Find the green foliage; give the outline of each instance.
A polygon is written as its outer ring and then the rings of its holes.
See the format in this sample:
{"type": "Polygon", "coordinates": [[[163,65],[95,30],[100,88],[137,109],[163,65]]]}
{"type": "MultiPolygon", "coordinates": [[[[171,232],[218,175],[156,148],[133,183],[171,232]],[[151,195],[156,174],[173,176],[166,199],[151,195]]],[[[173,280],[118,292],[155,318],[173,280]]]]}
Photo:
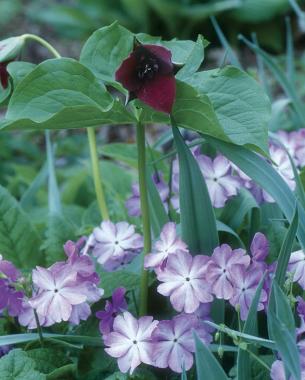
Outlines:
{"type": "Polygon", "coordinates": [[[66,358],[64,351],[53,348],[38,348],[26,351],[27,356],[35,361],[35,369],[42,373],[47,374],[71,362],[66,358]]]}
{"type": "Polygon", "coordinates": [[[41,240],[36,230],[28,217],[21,208],[18,203],[9,193],[6,189],[0,186],[0,251],[7,260],[11,260],[18,268],[30,269],[39,264],[42,264],[44,260],[40,248],[41,240]]]}
{"type": "Polygon", "coordinates": [[[214,248],[218,245],[218,236],[214,211],[212,207],[207,187],[204,180],[198,164],[183,140],[178,128],[173,125],[173,133],[179,160],[179,172],[180,170],[179,183],[180,215],[182,235],[182,239],[186,242],[189,248],[192,253],[203,252],[211,256],[214,248]]]}
{"type": "Polygon", "coordinates": [[[20,349],[16,349],[11,351],[6,355],[0,359],[0,378],[3,380],[12,380],[10,379],[19,380],[46,380],[46,376],[36,370],[36,365],[35,361],[28,356],[26,352],[25,352],[20,349]]]}
{"type": "Polygon", "coordinates": [[[99,286],[104,289],[104,293],[103,298],[109,298],[112,294],[115,289],[119,287],[123,287],[127,290],[134,290],[138,288],[140,283],[140,275],[124,269],[125,270],[117,270],[114,275],[112,272],[107,272],[100,270],[98,271],[100,275],[101,279],[99,286]]]}

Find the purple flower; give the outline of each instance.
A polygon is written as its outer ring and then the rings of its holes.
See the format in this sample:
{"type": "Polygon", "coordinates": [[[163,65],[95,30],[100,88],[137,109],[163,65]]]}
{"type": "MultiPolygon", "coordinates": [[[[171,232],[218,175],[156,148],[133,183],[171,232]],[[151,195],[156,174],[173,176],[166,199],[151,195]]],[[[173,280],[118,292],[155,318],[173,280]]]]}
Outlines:
{"type": "Polygon", "coordinates": [[[267,256],[269,252],[269,243],[267,239],[264,234],[263,234],[259,232],[255,234],[251,243],[250,250],[252,256],[252,260],[257,262],[261,262],[264,261],[267,256]]]}
{"type": "Polygon", "coordinates": [[[37,310],[37,313],[45,317],[49,316],[56,322],[66,321],[70,318],[72,311],[72,305],[78,305],[88,300],[87,299],[86,291],[82,283],[80,285],[77,281],[77,272],[72,271],[68,265],[60,270],[54,271],[40,267],[36,267],[36,270],[33,270],[32,278],[34,286],[38,289],[38,294],[31,298],[29,302],[30,306],[37,310]]]}
{"type": "Polygon", "coordinates": [[[169,222],[164,225],[160,234],[160,239],[155,244],[153,253],[149,254],[145,256],[145,265],[144,263],[145,268],[163,268],[166,263],[167,259],[169,255],[175,253],[179,250],[180,251],[188,252],[187,245],[177,236],[176,227],[175,223],[169,222]]]}
{"type": "Polygon", "coordinates": [[[237,265],[241,265],[245,268],[249,267],[250,262],[250,258],[243,249],[238,249],[232,250],[229,245],[223,244],[220,246],[215,248],[210,260],[207,266],[206,271],[206,280],[208,284],[212,287],[212,291],[217,298],[224,299],[229,299],[233,296],[234,292],[233,285],[233,274],[232,269],[237,265]]]}
{"type": "MultiPolygon", "coordinates": [[[[248,313],[258,285],[264,273],[256,268],[249,267],[248,271],[243,265],[235,265],[230,272],[232,272],[233,294],[229,301],[231,305],[235,306],[239,305],[240,309],[240,316],[241,320],[245,321],[247,319],[248,313]]],[[[262,303],[267,301],[267,295],[266,290],[262,289],[258,306],[257,310],[263,310],[265,305],[262,303]]]]}
{"type": "Polygon", "coordinates": [[[299,336],[303,334],[304,332],[305,334],[305,301],[301,298],[303,297],[298,296],[296,299],[298,303],[297,308],[297,312],[300,319],[300,327],[296,329],[298,337],[299,336]]]}
{"type": "Polygon", "coordinates": [[[292,273],[293,273],[293,280],[294,282],[298,282],[304,291],[305,289],[305,255],[303,251],[301,250],[297,250],[299,251],[292,252],[289,260],[288,271],[292,273]]]}
{"type": "MultiPolygon", "coordinates": [[[[37,328],[37,325],[34,313],[34,309],[30,306],[28,298],[24,298],[22,304],[22,309],[20,313],[18,315],[18,320],[19,324],[26,327],[31,330],[37,328]]],[[[45,327],[53,325],[54,323],[53,319],[48,315],[47,316],[43,316],[38,313],[37,314],[40,326],[44,326],[45,327]]]]}
{"type": "Polygon", "coordinates": [[[118,359],[118,365],[121,372],[126,373],[130,368],[130,374],[132,374],[135,368],[142,363],[148,364],[152,364],[152,358],[153,344],[151,338],[152,333],[158,324],[158,321],[153,321],[153,318],[149,316],[144,316],[137,320],[129,312],[125,312],[121,315],[118,315],[114,320],[113,327],[113,331],[104,336],[104,342],[107,347],[105,350],[109,355],[118,359]]]}
{"type": "Polygon", "coordinates": [[[94,229],[93,233],[95,240],[93,251],[93,255],[97,257],[97,261],[102,265],[107,266],[107,261],[111,260],[120,261],[130,252],[135,253],[139,253],[143,247],[143,238],[139,234],[135,233],[135,227],[125,222],[120,222],[115,224],[109,221],[103,221],[100,226],[94,229]]]}
{"type": "Polygon", "coordinates": [[[301,168],[305,166],[305,130],[304,128],[297,131],[296,130],[297,136],[297,138],[296,139],[298,143],[297,144],[296,152],[295,154],[297,162],[297,163],[301,168]]]}
{"type": "Polygon", "coordinates": [[[177,252],[168,256],[167,262],[165,268],[161,271],[157,271],[157,279],[163,283],[158,286],[157,291],[164,296],[170,296],[171,305],[179,312],[192,313],[196,311],[201,303],[211,302],[213,299],[209,285],[206,279],[206,268],[209,258],[203,255],[199,255],[192,257],[189,253],[182,251],[177,251],[177,252]]]}
{"type": "Polygon", "coordinates": [[[279,140],[284,146],[287,150],[291,157],[295,160],[296,160],[296,153],[299,143],[299,131],[288,132],[286,131],[277,131],[277,133],[276,134],[279,140]]]}
{"type": "Polygon", "coordinates": [[[172,108],[175,100],[176,85],[171,58],[171,52],[167,49],[161,46],[153,45],[139,45],[134,48],[132,53],[124,60],[118,69],[115,74],[115,79],[123,85],[129,92],[131,98],[137,98],[152,107],[153,109],[167,113],[171,113],[172,108]]]}
{"type": "MultiPolygon", "coordinates": [[[[128,198],[125,204],[126,209],[127,208],[129,217],[130,216],[140,216],[141,214],[140,201],[140,196],[139,185],[137,184],[133,184],[132,187],[132,197],[128,198]]],[[[152,178],[156,187],[162,202],[166,211],[168,210],[168,206],[169,188],[166,183],[165,183],[161,174],[157,173],[152,176],[152,178]]]]}
{"type": "Polygon", "coordinates": [[[193,366],[193,356],[192,354],[195,350],[193,332],[195,330],[201,339],[207,344],[211,341],[204,332],[202,337],[202,330],[198,325],[197,318],[191,315],[179,315],[170,320],[160,321],[157,327],[152,334],[152,339],[154,343],[153,358],[153,365],[160,368],[170,367],[174,371],[180,373],[182,372],[183,366],[187,371],[193,366]]]}
{"type": "Polygon", "coordinates": [[[127,310],[128,306],[124,297],[126,292],[125,288],[122,287],[115,290],[112,295],[112,301],[106,301],[105,310],[103,311],[99,311],[95,314],[100,320],[99,327],[101,334],[107,334],[111,332],[113,327],[113,323],[115,318],[117,314],[127,310]]]}
{"type": "Polygon", "coordinates": [[[210,157],[203,155],[199,155],[197,159],[199,165],[206,182],[211,200],[214,207],[219,208],[223,207],[227,200],[238,193],[241,183],[238,177],[237,177],[232,174],[232,167],[229,161],[225,157],[221,155],[217,155],[213,161],[210,157]]]}

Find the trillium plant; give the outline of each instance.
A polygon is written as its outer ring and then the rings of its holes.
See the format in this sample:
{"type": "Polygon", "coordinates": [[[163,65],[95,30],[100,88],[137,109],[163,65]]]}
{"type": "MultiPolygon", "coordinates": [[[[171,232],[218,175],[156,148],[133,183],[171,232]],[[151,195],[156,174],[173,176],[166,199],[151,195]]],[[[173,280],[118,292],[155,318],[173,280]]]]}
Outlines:
{"type": "MultiPolygon", "coordinates": [[[[305,379],[305,300],[305,199],[304,186],[305,144],[304,113],[298,103],[289,106],[297,126],[283,132],[278,118],[271,111],[271,100],[256,77],[235,66],[223,64],[220,68],[205,70],[204,53],[209,44],[201,35],[196,41],[166,40],[145,34],[135,34],[116,23],[96,31],[83,46],[79,60],[64,57],[44,39],[31,33],[0,41],[0,133],[7,141],[29,132],[45,139],[46,162],[32,182],[23,185],[22,196],[15,200],[12,188],[0,187],[0,276],[1,346],[0,379],[212,379],[305,379]],[[135,132],[135,139],[108,144],[96,139],[96,130],[119,128],[123,125],[135,132]],[[74,157],[67,160],[65,149],[55,150],[59,142],[67,145],[74,134],[69,129],[78,129],[83,140],[86,127],[87,155],[80,155],[80,145],[73,144],[74,157]],[[40,44],[51,57],[37,64],[22,61],[22,53],[29,43],[40,44]],[[73,185],[65,186],[67,176],[73,180],[73,185]],[[88,190],[90,202],[83,195],[88,190]],[[74,201],[68,202],[72,192],[74,201]]],[[[247,45],[270,63],[272,59],[255,44],[244,39],[247,45]]]]}

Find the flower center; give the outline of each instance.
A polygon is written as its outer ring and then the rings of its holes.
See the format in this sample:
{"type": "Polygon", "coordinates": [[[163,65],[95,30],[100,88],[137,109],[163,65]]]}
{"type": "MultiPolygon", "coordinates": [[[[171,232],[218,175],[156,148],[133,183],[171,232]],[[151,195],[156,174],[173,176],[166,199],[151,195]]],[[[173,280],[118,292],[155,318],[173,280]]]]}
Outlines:
{"type": "Polygon", "coordinates": [[[190,278],[188,277],[185,278],[186,281],[190,281],[190,278]]]}
{"type": "Polygon", "coordinates": [[[58,289],[54,289],[54,293],[57,293],[58,291],[58,289]]]}
{"type": "Polygon", "coordinates": [[[113,243],[116,245],[120,244],[119,243],[117,240],[113,243]]]}
{"type": "Polygon", "coordinates": [[[139,58],[139,63],[136,69],[137,71],[137,75],[139,79],[151,79],[154,77],[155,73],[159,71],[159,66],[156,58],[152,57],[148,57],[143,54],[139,58]]]}
{"type": "Polygon", "coordinates": [[[134,339],[132,343],[134,344],[137,344],[137,341],[135,340],[134,339]]]}
{"type": "Polygon", "coordinates": [[[176,338],[174,338],[173,341],[175,343],[179,340],[176,338]]]}

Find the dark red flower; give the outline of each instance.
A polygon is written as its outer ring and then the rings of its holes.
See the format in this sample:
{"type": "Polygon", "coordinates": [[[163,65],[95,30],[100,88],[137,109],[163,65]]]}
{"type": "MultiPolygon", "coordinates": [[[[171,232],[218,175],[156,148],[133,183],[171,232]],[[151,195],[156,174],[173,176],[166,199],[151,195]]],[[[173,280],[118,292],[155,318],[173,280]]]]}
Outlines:
{"type": "Polygon", "coordinates": [[[8,86],[8,81],[9,75],[6,68],[9,62],[0,62],[0,81],[3,88],[6,89],[8,86]]]}
{"type": "Polygon", "coordinates": [[[156,110],[168,113],[171,113],[172,107],[175,99],[176,85],[174,74],[174,67],[171,58],[171,52],[167,49],[163,47],[155,45],[137,45],[134,49],[132,53],[124,60],[116,72],[115,77],[116,81],[120,82],[129,92],[131,98],[137,98],[150,106],[156,110]]]}

